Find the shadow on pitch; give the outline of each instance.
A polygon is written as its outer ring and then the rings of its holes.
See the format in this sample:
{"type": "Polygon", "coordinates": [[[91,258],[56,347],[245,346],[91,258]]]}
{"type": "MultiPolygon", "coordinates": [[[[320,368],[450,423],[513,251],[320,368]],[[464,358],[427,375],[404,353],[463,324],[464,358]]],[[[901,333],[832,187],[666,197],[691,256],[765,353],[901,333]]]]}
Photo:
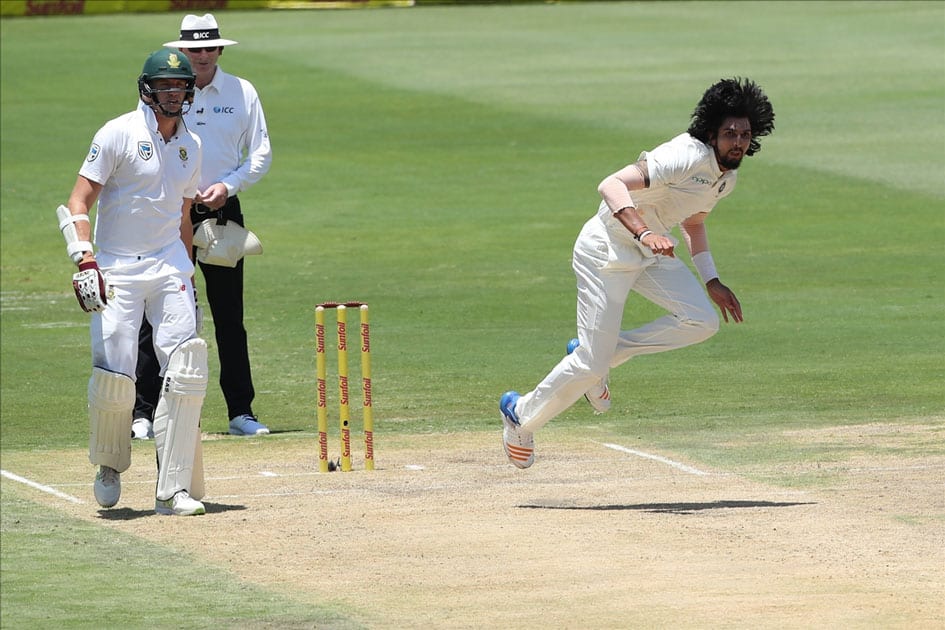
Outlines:
{"type": "Polygon", "coordinates": [[[783,502],[761,501],[724,501],[704,502],[647,503],[639,504],[613,505],[593,505],[589,506],[571,505],[551,505],[525,504],[516,507],[527,509],[571,510],[608,511],[619,511],[624,510],[654,513],[687,514],[711,510],[758,508],[777,508],[817,504],[813,502],[783,502]]]}
{"type": "MultiPolygon", "coordinates": [[[[148,517],[162,517],[165,515],[158,515],[153,509],[142,510],[130,508],[120,508],[116,509],[100,509],[98,512],[99,517],[106,520],[115,521],[128,521],[148,517]]],[[[235,505],[215,503],[211,503],[204,501],[207,515],[239,510],[243,510],[248,509],[243,505],[235,505]]]]}
{"type": "MultiPolygon", "coordinates": [[[[217,438],[248,439],[265,439],[265,435],[260,436],[248,435],[232,435],[227,431],[204,431],[202,435],[217,438]]],[[[309,432],[303,429],[270,429],[270,433],[266,435],[295,434],[303,434],[309,432]]]]}

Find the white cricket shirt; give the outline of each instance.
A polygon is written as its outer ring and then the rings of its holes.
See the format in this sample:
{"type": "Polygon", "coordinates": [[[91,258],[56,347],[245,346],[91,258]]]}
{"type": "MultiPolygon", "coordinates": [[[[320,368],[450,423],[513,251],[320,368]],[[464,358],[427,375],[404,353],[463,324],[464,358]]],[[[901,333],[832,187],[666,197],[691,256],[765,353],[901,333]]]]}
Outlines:
{"type": "MultiPolygon", "coordinates": [[[[734,189],[737,177],[737,170],[722,171],[718,165],[713,148],[687,133],[683,133],[649,151],[642,152],[638,159],[646,159],[649,173],[650,187],[630,192],[637,210],[649,229],[660,234],[668,234],[672,228],[694,214],[711,211],[719,200],[729,195],[734,189]]],[[[601,202],[597,214],[606,221],[613,214],[606,202],[601,202]]],[[[629,231],[624,230],[628,239],[633,238],[629,231]]]]}
{"type": "Polygon", "coordinates": [[[203,159],[199,186],[202,191],[214,183],[221,182],[227,187],[229,197],[239,193],[258,181],[269,169],[271,161],[271,148],[265,118],[257,92],[250,82],[224,72],[218,65],[211,82],[203,88],[196,88],[194,102],[184,118],[189,128],[201,137],[203,148],[203,159]]]}
{"type": "Polygon", "coordinates": [[[88,155],[79,172],[81,176],[103,185],[95,219],[94,241],[99,250],[122,256],[148,254],[164,248],[179,239],[183,199],[195,197],[201,162],[200,139],[179,124],[175,135],[166,143],[157,128],[157,121],[153,111],[139,100],[138,108],[106,123],[95,135],[88,155]]]}

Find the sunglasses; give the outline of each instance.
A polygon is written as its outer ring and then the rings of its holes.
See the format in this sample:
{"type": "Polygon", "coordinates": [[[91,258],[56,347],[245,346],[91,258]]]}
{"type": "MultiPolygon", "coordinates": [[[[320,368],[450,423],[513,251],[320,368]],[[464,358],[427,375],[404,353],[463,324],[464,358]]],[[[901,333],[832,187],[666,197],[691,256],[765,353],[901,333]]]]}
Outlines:
{"type": "Polygon", "coordinates": [[[187,48],[188,51],[194,53],[205,52],[209,53],[212,52],[216,52],[223,48],[218,46],[219,47],[214,47],[192,48],[187,48]]]}

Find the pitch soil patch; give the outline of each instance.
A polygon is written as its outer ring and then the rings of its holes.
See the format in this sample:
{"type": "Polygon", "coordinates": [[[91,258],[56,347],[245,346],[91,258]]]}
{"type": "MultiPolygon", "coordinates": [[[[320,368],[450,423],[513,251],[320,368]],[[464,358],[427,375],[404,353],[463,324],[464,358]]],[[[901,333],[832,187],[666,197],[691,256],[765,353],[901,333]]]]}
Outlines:
{"type": "Polygon", "coordinates": [[[498,432],[378,438],[377,471],[317,474],[314,438],[275,434],[259,440],[205,435],[208,515],[191,519],[153,516],[153,443],[135,443],[134,465],[123,477],[123,496],[118,510],[98,512],[91,494],[92,469],[82,454],[70,453],[60,469],[50,470],[49,455],[5,454],[5,468],[85,500],[78,506],[40,492],[33,498],[74,515],[139,536],[146,518],[148,538],[231,570],[248,581],[311,603],[336,605],[370,628],[521,628],[748,627],[940,628],[945,626],[945,460],[940,441],[945,423],[936,419],[924,425],[869,425],[773,436],[798,443],[837,441],[848,448],[842,461],[805,463],[738,471],[713,470],[663,453],[664,462],[605,447],[614,440],[550,426],[539,434],[537,464],[524,472],[511,467],[502,455],[498,432]],[[792,476],[805,482],[791,487],[792,476]]]}

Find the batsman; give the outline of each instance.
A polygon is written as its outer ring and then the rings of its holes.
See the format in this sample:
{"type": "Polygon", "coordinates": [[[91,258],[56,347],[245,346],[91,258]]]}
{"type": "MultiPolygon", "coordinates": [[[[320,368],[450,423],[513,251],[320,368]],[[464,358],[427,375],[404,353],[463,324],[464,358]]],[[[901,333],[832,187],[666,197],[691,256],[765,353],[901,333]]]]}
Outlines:
{"type": "Polygon", "coordinates": [[[92,374],[87,388],[90,426],[89,459],[98,469],[94,483],[94,497],[104,509],[117,505],[121,492],[121,474],[131,466],[131,418],[135,401],[135,374],[139,329],[144,318],[153,326],[155,348],[164,380],[154,420],[158,470],[155,509],[158,514],[189,515],[204,514],[199,419],[208,381],[207,344],[197,337],[193,278],[191,206],[197,190],[201,160],[201,142],[180,120],[193,100],[195,77],[187,57],[177,51],[165,49],[149,54],[137,82],[139,101],[137,109],[111,120],[96,133],[67,204],[56,209],[67,252],[79,269],[72,280],[80,306],[91,315],[92,374]],[[89,211],[97,203],[93,240],[89,211]]]}

